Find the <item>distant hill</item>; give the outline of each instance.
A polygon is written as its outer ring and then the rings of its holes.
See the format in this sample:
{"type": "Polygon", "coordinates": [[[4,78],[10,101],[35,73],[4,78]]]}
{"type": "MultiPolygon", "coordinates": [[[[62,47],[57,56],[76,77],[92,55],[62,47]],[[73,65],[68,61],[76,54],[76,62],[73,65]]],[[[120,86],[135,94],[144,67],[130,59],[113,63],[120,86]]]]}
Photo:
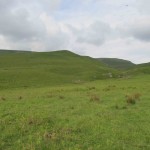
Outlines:
{"type": "Polygon", "coordinates": [[[127,60],[120,59],[116,58],[98,58],[96,59],[100,61],[109,67],[121,70],[126,69],[127,69],[131,68],[135,66],[135,64],[127,60]]]}
{"type": "Polygon", "coordinates": [[[146,63],[138,64],[137,67],[150,67],[150,62],[146,63]]]}
{"type": "Polygon", "coordinates": [[[28,51],[22,50],[18,51],[20,50],[10,50],[0,49],[0,54],[11,53],[31,53],[33,51],[28,51]]]}
{"type": "Polygon", "coordinates": [[[118,76],[119,72],[119,71],[116,70],[108,67],[102,63],[101,62],[89,57],[85,56],[80,56],[71,52],[66,50],[49,52],[36,52],[8,51],[2,51],[1,49],[2,56],[0,53],[0,89],[13,88],[41,86],[51,86],[64,84],[69,83],[81,83],[86,81],[90,81],[100,79],[104,79],[118,76]]]}
{"type": "Polygon", "coordinates": [[[145,63],[136,65],[136,66],[131,69],[128,70],[128,73],[133,74],[150,74],[150,61],[149,63],[145,63]]]}

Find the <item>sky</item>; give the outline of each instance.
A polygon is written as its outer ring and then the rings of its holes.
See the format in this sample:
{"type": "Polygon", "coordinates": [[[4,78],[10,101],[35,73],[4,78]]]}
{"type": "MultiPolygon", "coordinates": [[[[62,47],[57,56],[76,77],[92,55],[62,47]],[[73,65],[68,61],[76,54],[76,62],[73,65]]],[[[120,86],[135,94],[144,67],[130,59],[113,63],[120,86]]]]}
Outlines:
{"type": "Polygon", "coordinates": [[[109,57],[126,59],[136,63],[150,62],[150,0],[0,0],[0,49],[10,49],[39,51],[69,50],[78,54],[90,56],[96,58],[109,57]]]}

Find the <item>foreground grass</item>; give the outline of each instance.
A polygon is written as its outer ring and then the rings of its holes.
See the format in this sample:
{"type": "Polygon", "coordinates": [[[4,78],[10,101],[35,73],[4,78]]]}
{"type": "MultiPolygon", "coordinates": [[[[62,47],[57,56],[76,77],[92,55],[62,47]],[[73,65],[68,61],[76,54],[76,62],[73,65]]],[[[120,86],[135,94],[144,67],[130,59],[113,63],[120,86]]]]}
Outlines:
{"type": "Polygon", "coordinates": [[[149,99],[150,97],[150,87],[149,82],[150,76],[141,76],[131,79],[118,79],[104,80],[81,84],[75,85],[75,84],[57,87],[49,87],[7,90],[0,91],[0,149],[3,150],[7,149],[14,150],[47,150],[67,149],[72,150],[100,150],[98,149],[107,150],[149,150],[150,148],[150,103],[149,99]],[[125,96],[129,94],[133,94],[136,93],[140,93],[141,97],[137,100],[135,104],[127,104],[125,96]]]}

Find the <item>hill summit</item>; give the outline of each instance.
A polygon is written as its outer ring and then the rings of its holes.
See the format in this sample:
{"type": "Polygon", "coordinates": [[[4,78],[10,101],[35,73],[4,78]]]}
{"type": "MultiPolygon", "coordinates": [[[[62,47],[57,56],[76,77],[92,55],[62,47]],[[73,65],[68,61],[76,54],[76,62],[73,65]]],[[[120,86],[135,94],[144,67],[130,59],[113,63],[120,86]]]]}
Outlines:
{"type": "Polygon", "coordinates": [[[130,61],[116,58],[98,58],[97,60],[101,61],[102,62],[108,66],[109,67],[111,67],[117,69],[124,70],[122,69],[127,69],[137,66],[135,64],[130,61]]]}
{"type": "Polygon", "coordinates": [[[0,51],[4,54],[0,55],[0,81],[4,81],[0,83],[0,89],[11,88],[25,87],[44,86],[48,85],[47,86],[51,85],[51,86],[64,84],[71,83],[76,83],[80,82],[91,81],[99,79],[104,79],[112,77],[116,77],[118,75],[118,71],[114,69],[108,67],[101,62],[96,60],[96,59],[85,56],[82,56],[78,55],[66,50],[61,50],[63,51],[43,52],[11,51],[0,51]]]}

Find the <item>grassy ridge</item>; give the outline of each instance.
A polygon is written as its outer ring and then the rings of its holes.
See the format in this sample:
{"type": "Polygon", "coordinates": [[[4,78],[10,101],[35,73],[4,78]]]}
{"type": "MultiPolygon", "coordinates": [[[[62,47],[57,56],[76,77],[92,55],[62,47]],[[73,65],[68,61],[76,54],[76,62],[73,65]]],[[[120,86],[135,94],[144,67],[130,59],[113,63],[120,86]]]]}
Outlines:
{"type": "Polygon", "coordinates": [[[115,75],[114,76],[118,74],[116,70],[108,68],[101,63],[89,57],[85,57],[77,55],[68,51],[59,51],[55,52],[39,52],[41,53],[35,52],[17,53],[13,52],[11,53],[7,53],[0,55],[0,75],[1,73],[0,80],[0,89],[24,87],[37,86],[45,86],[62,84],[66,83],[70,83],[78,81],[90,81],[92,80],[108,78],[108,73],[110,72],[115,75]]]}
{"type": "Polygon", "coordinates": [[[135,64],[129,61],[121,59],[115,58],[98,58],[97,60],[101,61],[102,62],[108,66],[113,68],[123,70],[123,69],[127,69],[135,67],[135,64]]]}
{"type": "Polygon", "coordinates": [[[135,75],[140,74],[150,74],[150,63],[145,63],[137,65],[131,69],[130,69],[126,72],[129,74],[135,75]]]}
{"type": "Polygon", "coordinates": [[[106,62],[112,65],[107,65],[102,62],[89,57],[84,56],[80,56],[66,50],[50,52],[34,52],[22,51],[0,50],[0,89],[19,88],[37,87],[46,86],[51,86],[67,84],[74,83],[90,81],[101,79],[104,79],[112,77],[117,77],[121,74],[121,77],[132,75],[143,74],[150,74],[150,67],[149,63],[145,64],[135,65],[130,62],[124,60],[116,59],[103,59],[103,61],[108,61],[106,62]],[[130,69],[124,72],[118,71],[112,68],[127,68],[133,66],[135,66],[130,69]]]}

